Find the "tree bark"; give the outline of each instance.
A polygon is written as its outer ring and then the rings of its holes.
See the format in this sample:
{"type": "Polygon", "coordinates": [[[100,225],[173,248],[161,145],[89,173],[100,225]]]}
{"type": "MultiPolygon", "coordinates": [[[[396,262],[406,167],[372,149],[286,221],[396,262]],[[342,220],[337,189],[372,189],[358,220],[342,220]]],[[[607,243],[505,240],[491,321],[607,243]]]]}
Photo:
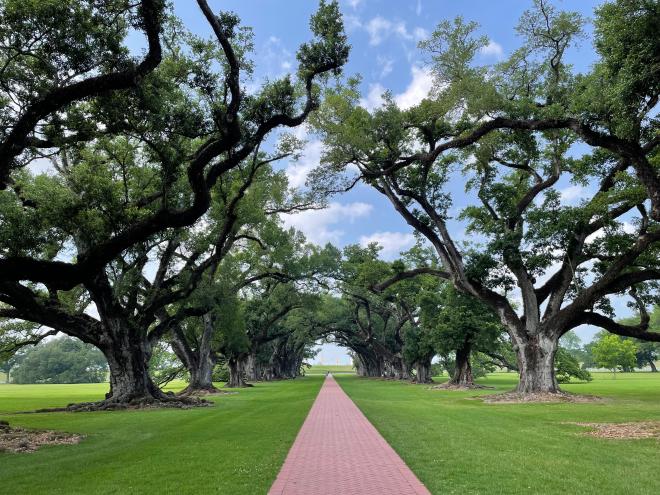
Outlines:
{"type": "Polygon", "coordinates": [[[550,335],[543,333],[537,333],[531,337],[519,342],[517,348],[518,365],[520,373],[520,381],[515,391],[525,394],[532,393],[556,393],[560,391],[556,378],[554,362],[558,344],[558,339],[550,335]]]}
{"type": "MultiPolygon", "coordinates": [[[[651,372],[658,372],[658,370],[652,358],[649,362],[651,368],[651,372]]],[[[9,376],[8,374],[7,376],[9,376]]]]}
{"type": "Polygon", "coordinates": [[[420,362],[416,363],[415,368],[415,376],[414,381],[417,383],[432,383],[431,370],[431,364],[429,360],[424,362],[420,362]]]}
{"type": "Polygon", "coordinates": [[[453,375],[449,381],[449,385],[458,387],[473,388],[475,385],[470,362],[471,344],[466,339],[462,346],[456,350],[455,370],[453,375]]]}
{"type": "Polygon", "coordinates": [[[173,329],[172,334],[172,347],[175,353],[186,367],[189,373],[190,377],[188,386],[178,394],[185,395],[203,393],[215,393],[219,391],[212,383],[212,377],[213,371],[216,361],[211,346],[211,342],[213,334],[213,326],[209,315],[204,315],[204,328],[197,349],[191,349],[185,337],[180,328],[173,329]]]}
{"type": "Polygon", "coordinates": [[[101,349],[107,360],[110,373],[110,390],[106,397],[106,403],[133,403],[142,401],[151,402],[162,400],[167,397],[153,382],[148,372],[148,364],[150,352],[147,345],[129,331],[125,330],[118,332],[114,332],[113,338],[102,344],[101,349]]]}
{"type": "Polygon", "coordinates": [[[227,363],[229,371],[229,380],[226,384],[226,387],[233,388],[243,388],[248,386],[243,377],[241,362],[238,358],[233,357],[228,359],[227,363]]]}
{"type": "Polygon", "coordinates": [[[247,381],[255,382],[261,380],[261,371],[260,366],[257,360],[256,354],[254,352],[250,352],[247,357],[245,363],[245,373],[247,381]]]}

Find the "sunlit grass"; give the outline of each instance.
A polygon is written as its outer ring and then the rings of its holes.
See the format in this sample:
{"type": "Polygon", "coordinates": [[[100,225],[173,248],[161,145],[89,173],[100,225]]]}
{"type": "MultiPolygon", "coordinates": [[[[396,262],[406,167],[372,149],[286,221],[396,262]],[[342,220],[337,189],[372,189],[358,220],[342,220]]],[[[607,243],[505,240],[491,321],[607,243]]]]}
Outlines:
{"type": "Polygon", "coordinates": [[[658,462],[660,458],[660,440],[607,440],[580,435],[585,429],[572,422],[623,422],[649,420],[660,421],[660,374],[644,373],[618,374],[615,381],[609,373],[596,373],[594,382],[565,385],[563,389],[576,393],[600,395],[608,400],[600,403],[520,404],[488,404],[472,398],[477,395],[509,390],[515,386],[517,374],[497,373],[480,380],[484,384],[495,386],[496,390],[462,392],[431,390],[428,386],[350,376],[339,376],[337,381],[433,493],[490,494],[655,494],[660,493],[658,462]]]}
{"type": "Polygon", "coordinates": [[[174,409],[80,413],[6,414],[11,412],[66,405],[71,402],[100,400],[107,389],[107,384],[61,385],[0,385],[0,419],[8,420],[12,425],[81,433],[87,436],[79,445],[47,447],[33,454],[0,454],[0,494],[185,494],[200,493],[252,494],[265,493],[273,482],[322,382],[321,376],[293,380],[260,384],[232,395],[214,397],[215,407],[186,410],[174,409]]]}

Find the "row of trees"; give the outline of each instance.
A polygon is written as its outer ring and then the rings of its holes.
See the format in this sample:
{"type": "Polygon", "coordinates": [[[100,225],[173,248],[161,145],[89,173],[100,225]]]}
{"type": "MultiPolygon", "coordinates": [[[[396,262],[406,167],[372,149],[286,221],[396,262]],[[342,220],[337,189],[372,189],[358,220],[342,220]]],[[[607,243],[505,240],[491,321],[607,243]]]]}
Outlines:
{"type": "Polygon", "coordinates": [[[495,65],[481,65],[476,56],[489,40],[475,34],[477,26],[459,19],[441,22],[428,40],[419,43],[429,59],[435,82],[431,95],[410,109],[399,109],[390,93],[384,93],[382,106],[371,111],[362,107],[356,79],[329,90],[312,123],[326,146],[322,162],[312,183],[331,189],[349,188],[360,179],[383,195],[403,219],[433,248],[440,264],[434,275],[451,282],[460,292],[472,296],[496,313],[512,342],[521,376],[518,392],[558,392],[554,363],[560,337],[580,325],[593,325],[619,335],[660,342],[660,333],[649,331],[648,306],[658,301],[660,272],[660,164],[657,110],[660,87],[660,50],[655,32],[660,19],[657,3],[645,0],[621,0],[605,3],[595,11],[594,42],[598,58],[588,73],[577,73],[566,60],[568,49],[585,36],[583,17],[575,13],[559,11],[543,0],[534,0],[534,6],[521,17],[517,30],[524,43],[505,60],[495,65]],[[622,323],[615,319],[611,297],[626,297],[638,312],[638,321],[622,323]],[[582,198],[574,204],[561,197],[556,186],[570,183],[581,186],[582,198]],[[468,204],[455,219],[456,184],[466,184],[464,199],[468,204]],[[456,220],[476,242],[461,242],[455,235],[456,220]]]}
{"type": "Polygon", "coordinates": [[[297,72],[246,91],[252,72],[252,36],[233,13],[214,13],[205,0],[196,3],[213,36],[207,40],[187,31],[160,0],[89,2],[67,0],[26,5],[19,0],[2,1],[0,95],[4,110],[0,119],[0,339],[5,355],[60,331],[100,350],[108,362],[111,391],[100,407],[121,403],[186,401],[191,392],[211,389],[214,364],[225,361],[233,387],[251,379],[295,376],[316,339],[330,338],[353,350],[360,374],[428,380],[431,360],[437,353],[452,365],[452,384],[472,386],[471,355],[520,371],[520,393],[558,391],[555,361],[560,337],[581,324],[592,324],[621,335],[660,342],[660,334],[649,330],[648,307],[657,300],[660,197],[656,108],[658,97],[657,9],[646,0],[619,0],[599,8],[596,19],[596,47],[600,57],[589,74],[576,74],[564,60],[567,48],[582,35],[582,19],[537,0],[518,25],[525,45],[496,66],[479,66],[474,57],[487,40],[474,36],[475,24],[443,21],[423,45],[437,81],[431,95],[409,110],[401,110],[386,93],[383,106],[370,112],[361,107],[356,80],[339,81],[349,50],[337,2],[321,2],[310,23],[313,39],[299,47],[297,72]],[[283,230],[278,214],[322,207],[329,195],[351,187],[361,180],[381,192],[418,235],[421,243],[394,264],[379,260],[376,247],[320,248],[306,244],[299,232],[283,230]],[[307,123],[324,139],[324,160],[304,192],[291,190],[275,162],[298,155],[304,143],[283,131],[307,123]],[[155,348],[170,347],[190,374],[190,387],[178,399],[162,393],[148,368],[155,348]],[[457,242],[450,231],[451,179],[463,174],[470,203],[459,219],[478,242],[457,242]],[[638,322],[616,322],[608,297],[626,294],[638,311],[638,322]],[[584,186],[588,197],[576,205],[563,203],[555,187],[564,177],[584,186]],[[125,47],[125,38],[136,31],[144,34],[146,50],[139,58],[125,47]]]}

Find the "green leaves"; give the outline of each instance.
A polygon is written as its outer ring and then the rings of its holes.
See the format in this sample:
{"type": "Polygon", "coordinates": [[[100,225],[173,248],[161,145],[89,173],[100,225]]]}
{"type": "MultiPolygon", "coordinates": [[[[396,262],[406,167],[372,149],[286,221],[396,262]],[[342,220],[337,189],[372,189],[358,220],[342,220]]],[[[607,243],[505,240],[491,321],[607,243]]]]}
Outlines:
{"type": "Polygon", "coordinates": [[[337,75],[341,74],[341,68],[347,61],[350,48],[345,33],[338,2],[334,0],[328,2],[321,0],[317,11],[310,20],[310,27],[315,36],[315,41],[303,44],[298,51],[297,56],[300,63],[299,74],[305,80],[316,74],[330,70],[332,74],[337,75]]]}

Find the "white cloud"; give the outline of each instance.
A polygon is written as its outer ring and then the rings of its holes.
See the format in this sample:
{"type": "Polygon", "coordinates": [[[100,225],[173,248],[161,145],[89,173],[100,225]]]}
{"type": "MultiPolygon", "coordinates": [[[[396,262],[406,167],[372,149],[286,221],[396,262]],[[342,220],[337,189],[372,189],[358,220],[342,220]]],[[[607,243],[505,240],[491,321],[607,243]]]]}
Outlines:
{"type": "Polygon", "coordinates": [[[360,105],[364,108],[370,111],[374,110],[382,105],[384,101],[381,95],[385,92],[385,88],[379,83],[374,84],[370,84],[368,93],[367,93],[366,97],[360,99],[360,105]]]}
{"type": "Polygon", "coordinates": [[[414,236],[410,233],[384,231],[386,232],[376,232],[372,234],[360,236],[359,245],[366,246],[371,243],[377,243],[382,247],[381,256],[386,259],[391,259],[397,257],[401,251],[405,250],[413,246],[415,242],[414,236]]]}
{"type": "Polygon", "coordinates": [[[352,31],[356,29],[359,29],[363,27],[363,25],[359,17],[349,14],[344,14],[343,18],[347,31],[352,31]]]}
{"type": "Polygon", "coordinates": [[[418,40],[428,36],[428,32],[424,29],[420,27],[414,28],[411,33],[408,29],[405,22],[399,20],[393,21],[380,16],[377,16],[369,20],[366,24],[359,23],[369,34],[369,44],[373,46],[377,46],[389,37],[394,36],[409,41],[418,40]]]}
{"type": "Polygon", "coordinates": [[[496,57],[497,58],[501,58],[504,53],[503,47],[498,43],[492,40],[490,40],[488,44],[480,49],[480,51],[483,55],[496,57]]]}
{"type": "Polygon", "coordinates": [[[346,223],[353,223],[359,218],[363,218],[369,216],[373,210],[373,205],[362,202],[355,202],[346,204],[342,204],[337,202],[332,202],[324,210],[311,210],[293,214],[285,214],[281,215],[282,220],[287,228],[292,227],[303,232],[308,240],[311,242],[322,245],[328,242],[339,244],[346,231],[336,227],[346,223]]]}
{"type": "Polygon", "coordinates": [[[417,104],[429,95],[433,85],[433,77],[431,71],[427,68],[412,66],[411,71],[412,80],[404,92],[395,96],[395,101],[400,108],[407,109],[417,104]]]}
{"type": "Polygon", "coordinates": [[[275,36],[270,36],[261,51],[261,55],[263,58],[268,74],[274,77],[280,77],[289,72],[294,65],[294,56],[284,45],[281,39],[275,36]]]}
{"type": "MultiPolygon", "coordinates": [[[[429,95],[433,86],[433,76],[430,70],[426,68],[415,66],[411,66],[411,81],[403,92],[398,94],[394,95],[394,100],[398,107],[405,110],[417,104],[429,95]]],[[[380,107],[384,102],[382,95],[386,90],[380,83],[370,84],[366,97],[360,99],[360,105],[370,111],[380,107]]]]}
{"type": "Polygon", "coordinates": [[[394,60],[390,58],[384,56],[378,55],[377,60],[378,65],[380,68],[380,73],[378,77],[383,78],[392,72],[394,64],[394,60]]]}
{"type": "Polygon", "coordinates": [[[415,27],[413,31],[413,35],[416,40],[421,40],[425,39],[429,37],[429,32],[425,29],[421,27],[415,27]]]}
{"type": "Polygon", "coordinates": [[[575,204],[582,198],[586,196],[587,190],[583,186],[577,185],[572,185],[560,190],[559,191],[560,195],[560,199],[562,203],[569,204],[575,204]]]}
{"type": "Polygon", "coordinates": [[[290,163],[285,170],[290,187],[297,188],[304,186],[309,173],[320,164],[321,155],[323,147],[321,141],[317,140],[312,140],[306,144],[299,160],[290,163]]]}
{"type": "Polygon", "coordinates": [[[347,0],[348,5],[350,5],[353,9],[357,9],[360,4],[361,4],[363,0],[347,0]]]}

